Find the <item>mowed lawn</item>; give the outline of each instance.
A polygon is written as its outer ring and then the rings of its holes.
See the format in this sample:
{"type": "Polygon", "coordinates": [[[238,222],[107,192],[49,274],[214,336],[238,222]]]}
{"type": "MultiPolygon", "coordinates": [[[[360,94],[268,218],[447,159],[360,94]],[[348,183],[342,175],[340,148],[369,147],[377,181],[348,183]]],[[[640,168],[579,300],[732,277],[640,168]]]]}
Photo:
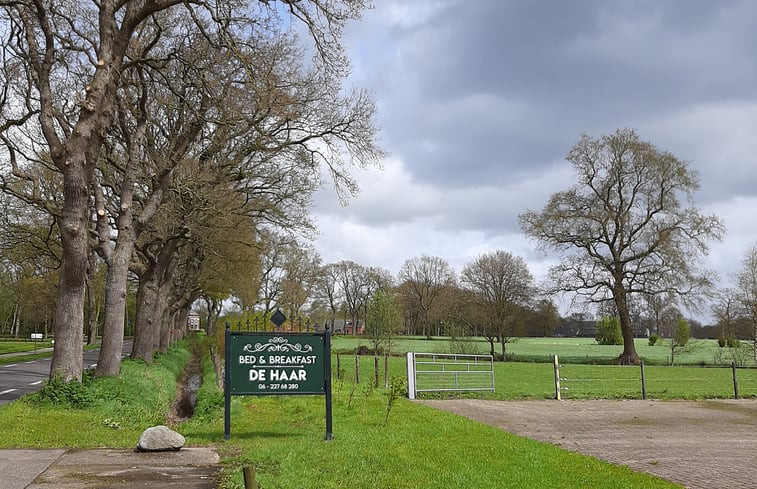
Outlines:
{"type": "MultiPolygon", "coordinates": [[[[701,365],[694,364],[670,366],[654,365],[645,365],[646,394],[648,399],[685,399],[734,398],[733,372],[730,365],[713,366],[709,364],[701,365]]],[[[641,370],[640,366],[622,366],[607,364],[568,363],[562,360],[570,357],[569,353],[562,353],[559,357],[560,364],[561,396],[566,399],[642,399],[641,370]]],[[[495,392],[477,392],[453,394],[458,397],[510,400],[521,399],[555,399],[554,365],[550,357],[544,356],[545,362],[494,362],[495,392]]],[[[388,357],[388,374],[384,373],[384,359],[366,355],[357,357],[351,353],[339,353],[334,355],[332,366],[336,375],[338,366],[346,382],[375,380],[377,372],[380,386],[384,384],[384,380],[393,377],[406,378],[406,361],[403,356],[388,357]]],[[[739,398],[757,398],[757,368],[736,368],[736,375],[739,398]]],[[[413,340],[407,344],[425,346],[444,343],[439,340],[413,340]]],[[[570,340],[558,339],[552,346],[557,346],[568,352],[572,346],[570,340]]],[[[361,340],[335,338],[335,344],[350,344],[361,340]]],[[[447,393],[428,393],[426,397],[446,397],[454,395],[447,393]]],[[[576,345],[576,350],[583,351],[600,345],[576,345]]],[[[551,344],[545,341],[540,345],[538,339],[533,339],[539,347],[551,344]]]]}
{"type": "MultiPolygon", "coordinates": [[[[607,488],[609,480],[614,488],[673,488],[679,486],[653,476],[564,450],[556,446],[523,438],[459,416],[429,408],[401,397],[391,406],[387,423],[388,390],[373,386],[375,359],[368,356],[357,357],[359,384],[355,383],[355,355],[340,354],[341,375],[333,381],[334,439],[325,442],[324,398],[311,396],[237,397],[232,398],[230,441],[222,442],[222,421],[210,405],[199,409],[194,418],[180,427],[190,443],[216,444],[227,465],[222,484],[225,489],[242,489],[242,467],[255,467],[257,481],[265,488],[391,488],[396,489],[453,488],[490,489],[513,488],[607,488]]],[[[404,358],[394,357],[388,361],[390,379],[405,378],[404,358]]],[[[383,380],[383,358],[378,361],[379,378],[383,380]]],[[[209,389],[216,384],[206,382],[202,389],[209,389]]],[[[521,364],[526,367],[544,367],[538,364],[521,364]]],[[[206,368],[206,375],[212,376],[211,368],[206,368]]]]}
{"type": "MultiPolygon", "coordinates": [[[[223,397],[216,383],[214,367],[207,357],[203,363],[204,379],[193,418],[176,428],[186,436],[188,446],[213,445],[221,452],[226,467],[221,488],[243,488],[241,467],[254,466],[263,488],[433,488],[450,487],[473,488],[603,488],[611,486],[618,488],[672,488],[678,486],[649,475],[562,450],[555,446],[525,439],[458,416],[428,408],[401,397],[392,405],[387,424],[388,390],[373,386],[375,359],[370,356],[357,357],[361,382],[355,383],[355,355],[339,354],[340,376],[334,380],[334,441],[325,442],[324,398],[319,396],[263,397],[233,397],[230,441],[223,441],[223,397]]],[[[124,361],[120,379],[87,377],[86,388],[91,394],[91,403],[78,408],[55,407],[23,400],[0,407],[0,427],[4,434],[3,446],[58,447],[133,446],[141,429],[163,422],[183,363],[188,359],[189,353],[181,344],[149,366],[137,361],[124,361]]],[[[551,363],[496,362],[495,369],[497,392],[490,395],[505,398],[548,398],[553,392],[551,363]]],[[[391,357],[388,362],[388,376],[402,379],[405,375],[404,357],[391,357]]],[[[599,369],[601,373],[618,367],[580,365],[576,368],[599,369]]],[[[379,359],[379,378],[383,381],[383,359],[379,359]]],[[[585,370],[587,375],[598,375],[595,371],[585,370]]],[[[639,370],[628,366],[627,372],[639,370]]]]}
{"type": "MultiPolygon", "coordinates": [[[[622,351],[623,347],[618,345],[598,345],[593,338],[519,338],[506,345],[508,360],[531,362],[551,362],[554,355],[558,355],[561,363],[611,363],[622,351]]],[[[420,337],[407,337],[401,336],[392,341],[392,351],[396,354],[408,352],[443,353],[466,353],[489,354],[490,350],[489,343],[483,338],[475,338],[454,342],[445,337],[435,337],[431,340],[420,337]],[[455,348],[462,344],[465,351],[459,351],[455,348]]],[[[675,354],[674,363],[681,365],[730,365],[732,360],[732,349],[719,347],[716,340],[706,340],[692,339],[684,350],[675,354]]],[[[635,340],[636,351],[647,364],[664,365],[670,364],[670,339],[662,339],[654,346],[649,346],[647,338],[639,338],[635,340]]],[[[372,342],[365,337],[334,335],[332,343],[334,351],[352,351],[361,346],[372,348],[372,342]]],[[[755,366],[751,342],[743,340],[739,352],[746,366],[755,366]]],[[[501,355],[500,345],[495,343],[495,354],[501,355]]]]}
{"type": "Polygon", "coordinates": [[[9,353],[26,352],[32,352],[39,349],[51,347],[53,343],[49,340],[41,340],[36,342],[32,341],[24,341],[0,340],[0,355],[9,353]]]}

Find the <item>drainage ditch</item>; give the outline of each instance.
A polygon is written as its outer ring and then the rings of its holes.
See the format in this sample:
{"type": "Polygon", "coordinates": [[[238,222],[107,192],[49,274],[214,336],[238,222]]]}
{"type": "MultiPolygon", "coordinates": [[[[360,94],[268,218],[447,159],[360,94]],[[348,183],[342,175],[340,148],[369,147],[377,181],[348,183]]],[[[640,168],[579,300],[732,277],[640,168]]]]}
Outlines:
{"type": "Polygon", "coordinates": [[[193,350],[192,357],[183,371],[177,388],[177,392],[171,412],[168,417],[169,421],[174,424],[180,423],[189,419],[193,416],[197,398],[197,394],[202,384],[201,359],[201,349],[197,345],[193,350]]]}

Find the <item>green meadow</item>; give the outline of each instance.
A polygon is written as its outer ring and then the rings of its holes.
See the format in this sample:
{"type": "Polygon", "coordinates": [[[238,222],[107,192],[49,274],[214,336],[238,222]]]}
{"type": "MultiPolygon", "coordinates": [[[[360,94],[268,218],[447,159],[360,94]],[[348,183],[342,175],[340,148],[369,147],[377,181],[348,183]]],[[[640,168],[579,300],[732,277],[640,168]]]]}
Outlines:
{"type": "MultiPolygon", "coordinates": [[[[558,355],[561,363],[610,364],[622,351],[622,345],[599,345],[593,338],[518,338],[506,345],[507,360],[523,362],[552,362],[553,355],[558,355]]],[[[453,341],[445,337],[435,337],[430,340],[422,337],[400,337],[392,341],[392,354],[403,354],[409,351],[431,353],[465,353],[490,354],[490,344],[483,338],[469,338],[453,341]]],[[[730,365],[732,360],[732,349],[719,347],[716,340],[692,339],[683,351],[675,353],[674,363],[680,365],[730,365]]],[[[637,338],[635,342],[637,352],[646,364],[665,365],[670,363],[670,340],[662,339],[654,346],[649,346],[647,339],[637,338]]],[[[360,347],[371,348],[373,343],[368,339],[360,337],[339,335],[333,337],[332,345],[335,352],[353,352],[360,347]]],[[[754,366],[754,359],[751,342],[743,341],[737,353],[744,362],[744,366],[754,366]]],[[[501,346],[495,342],[495,354],[501,355],[501,346]]]]}
{"type": "MultiPolygon", "coordinates": [[[[369,345],[365,339],[335,336],[333,358],[334,440],[325,441],[324,398],[319,396],[232,397],[231,440],[223,440],[223,396],[209,355],[203,356],[203,382],[192,419],[173,426],[187,438],[188,445],[211,445],[220,452],[224,464],[222,489],[243,488],[242,467],[254,467],[261,488],[436,488],[443,487],[484,488],[605,488],[609,480],[617,488],[668,488],[679,487],[658,478],[563,450],[555,446],[521,438],[495,428],[409,401],[403,396],[389,405],[389,389],[384,388],[384,378],[397,383],[406,379],[404,356],[380,357],[353,355],[356,348],[369,345]]],[[[176,383],[190,357],[188,344],[181,343],[149,365],[125,359],[119,379],[86,377],[79,389],[58,386],[0,407],[0,447],[134,447],[143,428],[166,422],[176,391],[176,383]]],[[[608,365],[590,361],[594,356],[612,358],[618,350],[575,339],[524,339],[508,344],[508,350],[531,361],[494,363],[496,392],[456,395],[494,399],[552,399],[555,394],[553,364],[547,362],[554,353],[578,363],[559,362],[563,399],[641,398],[640,368],[608,365]]],[[[670,367],[650,361],[645,370],[649,399],[692,399],[733,397],[732,370],[696,360],[714,352],[718,345],[704,342],[698,351],[691,351],[685,366],[670,367]]],[[[447,352],[451,342],[441,339],[404,338],[394,344],[397,353],[407,350],[447,352]]],[[[738,368],[737,372],[741,397],[757,398],[757,368],[738,368]]],[[[643,357],[664,359],[666,348],[638,345],[643,357]],[[664,353],[654,356],[656,347],[664,353]]],[[[438,399],[448,394],[424,394],[438,399]]],[[[475,342],[486,350],[486,341],[475,342]]]]}
{"type": "MultiPolygon", "coordinates": [[[[243,488],[242,467],[254,467],[261,488],[434,488],[445,487],[478,488],[605,488],[609,479],[617,488],[671,488],[679,486],[649,475],[562,450],[555,446],[525,439],[473,421],[398,398],[388,411],[388,391],[365,380],[357,385],[346,372],[334,381],[334,440],[325,442],[324,398],[319,396],[263,397],[233,397],[230,441],[223,440],[223,395],[217,384],[213,363],[206,355],[203,360],[203,383],[192,419],[173,427],[185,435],[189,446],[211,445],[221,453],[224,466],[221,485],[222,489],[243,488]]],[[[125,359],[119,379],[86,377],[80,387],[48,385],[42,392],[0,407],[0,447],[48,448],[53,447],[133,447],[143,429],[166,421],[181,373],[190,356],[183,342],[150,365],[125,359]]],[[[389,373],[395,378],[403,374],[402,358],[391,358],[389,373]]],[[[357,360],[368,369],[374,359],[365,356],[357,360]]]]}

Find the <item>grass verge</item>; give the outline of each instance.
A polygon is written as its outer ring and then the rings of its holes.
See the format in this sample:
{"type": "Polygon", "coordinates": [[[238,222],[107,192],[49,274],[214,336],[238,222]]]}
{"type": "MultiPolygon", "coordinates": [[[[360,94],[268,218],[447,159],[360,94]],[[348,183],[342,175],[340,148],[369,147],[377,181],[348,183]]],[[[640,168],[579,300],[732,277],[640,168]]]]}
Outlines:
{"type": "Polygon", "coordinates": [[[196,417],[183,424],[180,431],[189,439],[216,444],[227,465],[221,487],[227,489],[244,488],[241,468],[250,465],[255,466],[258,481],[263,489],[286,488],[435,488],[439,487],[488,488],[605,488],[610,480],[615,488],[668,488],[679,487],[664,480],[560,449],[555,446],[518,437],[492,427],[401,399],[392,407],[388,425],[384,426],[387,404],[387,390],[372,388],[367,382],[357,385],[349,381],[341,381],[334,384],[334,440],[325,442],[324,401],[322,397],[234,397],[232,402],[231,439],[223,443],[223,419],[218,415],[196,417]]]}
{"type": "MultiPolygon", "coordinates": [[[[202,363],[204,379],[193,418],[176,428],[187,437],[187,445],[216,445],[227,466],[222,484],[223,489],[243,488],[241,466],[254,465],[262,488],[416,488],[455,487],[476,488],[607,487],[610,480],[616,488],[672,488],[677,486],[661,479],[559,449],[554,446],[525,439],[464,418],[399,399],[391,410],[388,426],[383,426],[387,407],[387,390],[369,387],[367,380],[373,377],[371,357],[360,358],[362,382],[355,385],[351,367],[355,357],[344,358],[342,379],[334,383],[334,441],[324,442],[324,397],[234,397],[232,404],[232,439],[223,442],[223,394],[216,384],[213,363],[206,357],[202,363]]],[[[120,378],[85,378],[83,386],[90,397],[81,409],[46,403],[33,395],[0,408],[0,447],[133,447],[144,428],[164,422],[176,390],[176,382],[190,355],[182,344],[148,366],[141,362],[125,360],[120,378]]],[[[546,398],[552,393],[550,365],[497,363],[498,390],[506,398],[546,398]]],[[[401,358],[391,358],[389,376],[402,377],[405,369],[401,358]]]]}
{"type": "Polygon", "coordinates": [[[54,404],[45,400],[45,395],[38,393],[26,396],[17,401],[0,407],[0,448],[48,448],[71,447],[85,448],[106,446],[117,448],[134,447],[142,431],[151,426],[164,423],[176,393],[176,381],[190,356],[185,347],[171,349],[167,354],[157,356],[155,361],[150,367],[139,361],[125,359],[122,363],[120,378],[96,378],[86,374],[78,398],[82,400],[78,409],[69,402],[54,404]]]}
{"type": "Polygon", "coordinates": [[[23,352],[32,352],[39,349],[52,347],[53,345],[50,340],[36,341],[4,341],[0,341],[0,354],[23,352]]]}

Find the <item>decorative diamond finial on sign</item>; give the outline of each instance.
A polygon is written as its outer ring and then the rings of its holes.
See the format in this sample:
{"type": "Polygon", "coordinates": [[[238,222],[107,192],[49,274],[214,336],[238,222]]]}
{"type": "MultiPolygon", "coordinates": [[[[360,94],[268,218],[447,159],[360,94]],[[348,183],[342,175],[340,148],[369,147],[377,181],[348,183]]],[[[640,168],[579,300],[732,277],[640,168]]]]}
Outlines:
{"type": "Polygon", "coordinates": [[[271,316],[271,320],[276,326],[280,328],[286,320],[286,317],[278,308],[275,313],[271,316]]]}

